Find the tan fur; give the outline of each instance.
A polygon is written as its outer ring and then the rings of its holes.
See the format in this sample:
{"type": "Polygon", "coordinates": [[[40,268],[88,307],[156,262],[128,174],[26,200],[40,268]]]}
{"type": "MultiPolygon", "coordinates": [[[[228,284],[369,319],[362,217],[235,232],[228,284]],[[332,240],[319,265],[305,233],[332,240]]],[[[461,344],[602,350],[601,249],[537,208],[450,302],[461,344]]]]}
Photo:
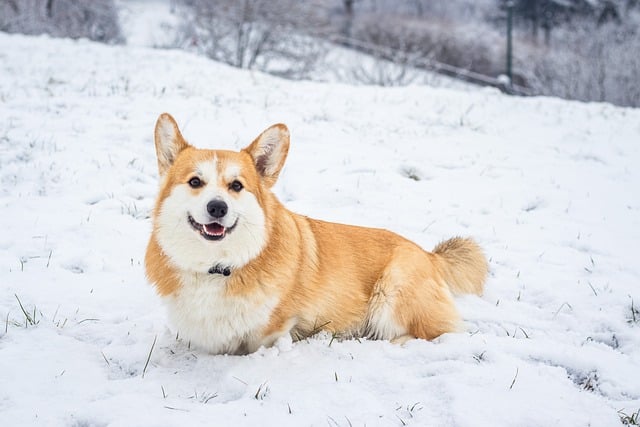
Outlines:
{"type": "MultiPolygon", "coordinates": [[[[181,293],[183,276],[203,274],[180,271],[165,254],[156,237],[156,218],[165,198],[169,196],[173,187],[188,180],[197,161],[216,158],[221,168],[228,162],[241,165],[245,188],[255,195],[265,215],[267,240],[263,250],[245,265],[237,269],[226,279],[224,291],[226,296],[243,298],[258,304],[274,296],[277,301],[267,321],[258,332],[258,344],[247,343],[245,350],[252,351],[260,344],[269,345],[279,337],[289,333],[297,340],[322,330],[344,335],[391,339],[401,343],[411,337],[432,339],[444,333],[457,330],[460,320],[451,294],[470,293],[481,294],[487,273],[487,262],[478,245],[470,239],[454,238],[441,243],[430,253],[400,236],[385,230],[330,223],[305,217],[288,211],[270,191],[284,163],[289,145],[289,135],[285,125],[277,125],[269,136],[280,140],[277,154],[261,152],[256,141],[240,152],[195,149],[186,143],[180,134],[174,159],[163,158],[159,147],[158,160],[162,181],[154,215],[154,229],[148,245],[145,262],[148,277],[160,295],[168,297],[181,293]]],[[[156,126],[156,145],[158,149],[158,130],[156,126]]],[[[169,119],[164,114],[159,121],[169,119]]]]}

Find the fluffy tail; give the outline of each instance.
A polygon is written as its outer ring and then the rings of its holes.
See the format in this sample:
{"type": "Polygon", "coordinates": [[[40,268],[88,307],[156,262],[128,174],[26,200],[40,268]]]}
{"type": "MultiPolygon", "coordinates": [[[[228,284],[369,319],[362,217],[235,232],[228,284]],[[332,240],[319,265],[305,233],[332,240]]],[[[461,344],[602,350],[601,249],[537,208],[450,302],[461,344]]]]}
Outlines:
{"type": "Polygon", "coordinates": [[[433,250],[440,270],[451,291],[455,294],[472,293],[480,295],[482,293],[488,270],[488,263],[479,245],[469,238],[454,237],[438,244],[433,250]]]}

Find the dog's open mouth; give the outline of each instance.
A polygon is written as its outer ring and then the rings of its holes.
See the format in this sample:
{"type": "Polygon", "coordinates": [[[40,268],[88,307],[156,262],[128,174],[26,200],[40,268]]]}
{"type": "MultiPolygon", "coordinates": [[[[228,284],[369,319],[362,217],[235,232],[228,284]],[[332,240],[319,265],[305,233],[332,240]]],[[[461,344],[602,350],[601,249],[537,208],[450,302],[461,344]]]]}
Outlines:
{"type": "Polygon", "coordinates": [[[194,219],[190,214],[188,217],[189,222],[194,229],[203,237],[208,240],[220,240],[224,238],[226,234],[230,232],[234,229],[237,224],[237,220],[231,227],[225,227],[221,224],[217,222],[213,222],[208,224],[201,224],[194,220],[194,219]]]}

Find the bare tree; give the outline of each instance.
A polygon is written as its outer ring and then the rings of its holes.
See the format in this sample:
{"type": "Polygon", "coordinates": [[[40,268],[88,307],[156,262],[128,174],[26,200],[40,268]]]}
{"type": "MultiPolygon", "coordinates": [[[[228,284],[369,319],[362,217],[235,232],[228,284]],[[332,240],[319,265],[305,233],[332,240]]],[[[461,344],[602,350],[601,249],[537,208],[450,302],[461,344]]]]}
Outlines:
{"type": "Polygon", "coordinates": [[[488,25],[458,23],[454,25],[449,21],[429,16],[423,18],[404,15],[390,15],[382,19],[378,13],[362,13],[358,17],[353,29],[353,37],[359,41],[387,49],[394,54],[384,58],[402,64],[409,59],[412,64],[425,64],[431,60],[489,75],[496,75],[502,72],[502,46],[498,33],[488,25]]]}
{"type": "Polygon", "coordinates": [[[640,21],[640,13],[622,25],[612,22],[605,25],[594,22],[557,28],[557,37],[551,45],[529,57],[519,57],[519,67],[526,75],[529,83],[537,93],[587,101],[603,101],[625,106],[640,107],[640,57],[629,53],[640,51],[640,39],[637,26],[640,21]]]}
{"type": "Polygon", "coordinates": [[[0,0],[0,30],[28,34],[40,34],[45,33],[53,36],[77,38],[84,37],[97,41],[106,42],[118,42],[122,41],[117,12],[113,0],[0,0]]]}
{"type": "Polygon", "coordinates": [[[317,60],[321,58],[324,52],[324,43],[316,38],[312,26],[316,21],[312,8],[302,2],[294,0],[194,0],[187,3],[183,13],[184,19],[181,45],[196,49],[212,58],[240,68],[258,69],[293,78],[299,78],[307,74],[317,60]]]}
{"type": "Polygon", "coordinates": [[[350,79],[357,82],[369,85],[384,86],[405,86],[415,81],[417,77],[417,73],[407,62],[401,63],[389,61],[379,56],[372,56],[369,61],[360,61],[355,67],[350,70],[350,79]]]}

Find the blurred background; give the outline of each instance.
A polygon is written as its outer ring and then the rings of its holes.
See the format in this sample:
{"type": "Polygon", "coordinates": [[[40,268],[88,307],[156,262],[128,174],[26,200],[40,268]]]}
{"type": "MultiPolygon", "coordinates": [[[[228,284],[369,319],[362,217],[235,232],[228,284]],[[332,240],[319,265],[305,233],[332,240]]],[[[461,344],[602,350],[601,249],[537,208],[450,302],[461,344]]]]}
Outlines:
{"type": "Polygon", "coordinates": [[[516,95],[545,95],[585,101],[604,101],[623,106],[640,107],[640,0],[241,0],[0,0],[0,31],[29,34],[46,34],[56,37],[83,38],[111,44],[127,44],[189,50],[236,67],[262,71],[292,79],[326,80],[386,86],[416,84],[448,85],[473,84],[492,86],[516,95]]]}

